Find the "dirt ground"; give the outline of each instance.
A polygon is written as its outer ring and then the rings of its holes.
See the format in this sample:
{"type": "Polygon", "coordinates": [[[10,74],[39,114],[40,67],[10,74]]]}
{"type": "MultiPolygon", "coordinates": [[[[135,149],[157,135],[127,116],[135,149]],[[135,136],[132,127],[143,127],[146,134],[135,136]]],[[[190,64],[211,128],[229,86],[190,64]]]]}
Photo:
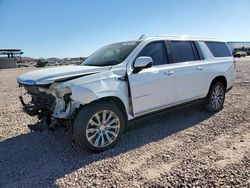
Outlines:
{"type": "Polygon", "coordinates": [[[234,88],[227,94],[224,109],[218,113],[212,114],[203,111],[199,104],[191,105],[163,112],[151,117],[130,123],[128,129],[125,133],[121,142],[114,148],[98,154],[94,154],[78,148],[74,149],[71,146],[71,133],[60,130],[54,133],[46,132],[29,132],[27,125],[36,120],[22,112],[20,103],[18,99],[19,89],[15,80],[18,75],[32,69],[28,68],[5,70],[0,70],[0,187],[131,187],[246,187],[250,188],[250,58],[237,59],[237,78],[234,88]]]}

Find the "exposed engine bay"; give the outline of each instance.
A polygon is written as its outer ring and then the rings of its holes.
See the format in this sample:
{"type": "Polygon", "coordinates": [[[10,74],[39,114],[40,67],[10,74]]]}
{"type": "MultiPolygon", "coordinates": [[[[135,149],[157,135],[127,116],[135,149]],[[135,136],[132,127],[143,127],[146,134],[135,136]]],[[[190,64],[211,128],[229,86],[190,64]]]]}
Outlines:
{"type": "Polygon", "coordinates": [[[34,86],[19,84],[21,92],[19,98],[23,106],[24,111],[31,116],[37,116],[39,121],[35,124],[28,126],[31,131],[42,131],[46,129],[54,131],[60,127],[64,127],[69,128],[71,123],[71,118],[73,113],[76,108],[79,108],[80,103],[74,101],[70,99],[71,92],[70,88],[65,88],[61,89],[57,87],[57,83],[50,85],[34,86]]]}

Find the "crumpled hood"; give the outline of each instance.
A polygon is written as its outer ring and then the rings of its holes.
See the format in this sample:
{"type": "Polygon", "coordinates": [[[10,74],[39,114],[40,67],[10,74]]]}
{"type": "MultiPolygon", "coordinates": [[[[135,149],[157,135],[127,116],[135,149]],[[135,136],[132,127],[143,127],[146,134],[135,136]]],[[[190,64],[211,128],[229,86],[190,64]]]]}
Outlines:
{"type": "Polygon", "coordinates": [[[17,82],[22,84],[29,85],[38,85],[51,84],[55,82],[56,81],[73,78],[73,77],[82,76],[90,74],[98,73],[100,72],[110,70],[111,66],[104,67],[88,66],[79,66],[70,65],[66,66],[63,66],[51,68],[47,68],[39,70],[32,71],[21,75],[17,78],[17,82]]]}

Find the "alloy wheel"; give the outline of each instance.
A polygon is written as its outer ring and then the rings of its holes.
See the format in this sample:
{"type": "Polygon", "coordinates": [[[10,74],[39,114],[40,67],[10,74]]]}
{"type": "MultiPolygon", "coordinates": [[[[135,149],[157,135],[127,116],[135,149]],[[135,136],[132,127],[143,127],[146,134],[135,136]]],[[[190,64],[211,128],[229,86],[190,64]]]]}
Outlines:
{"type": "Polygon", "coordinates": [[[219,109],[223,103],[224,99],[224,90],[222,86],[218,85],[214,88],[214,89],[212,93],[211,99],[212,107],[215,109],[219,109]]]}
{"type": "Polygon", "coordinates": [[[103,110],[94,114],[90,119],[86,128],[86,135],[88,142],[92,145],[96,147],[105,147],[113,143],[117,137],[119,133],[120,127],[120,121],[117,115],[113,112],[109,110],[103,110]]]}

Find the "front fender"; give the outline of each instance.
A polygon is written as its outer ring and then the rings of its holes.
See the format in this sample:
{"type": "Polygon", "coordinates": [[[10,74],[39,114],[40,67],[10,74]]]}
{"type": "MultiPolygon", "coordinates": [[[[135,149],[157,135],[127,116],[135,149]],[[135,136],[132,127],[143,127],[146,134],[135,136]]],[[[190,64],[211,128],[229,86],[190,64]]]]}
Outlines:
{"type": "Polygon", "coordinates": [[[86,88],[82,87],[71,87],[72,95],[71,94],[71,99],[75,101],[79,101],[82,105],[87,104],[97,99],[98,98],[96,94],[92,91],[86,88]]]}
{"type": "Polygon", "coordinates": [[[108,97],[115,97],[120,99],[123,103],[128,113],[130,111],[129,104],[128,86],[126,80],[122,80],[118,79],[123,76],[120,74],[115,74],[112,72],[103,72],[105,73],[101,73],[84,77],[69,81],[63,84],[64,87],[68,86],[71,90],[71,99],[75,101],[78,101],[81,105],[85,105],[97,100],[108,97]]]}
{"type": "Polygon", "coordinates": [[[114,97],[120,99],[122,102],[125,108],[125,109],[129,119],[130,117],[130,112],[129,114],[130,109],[129,108],[129,103],[127,99],[128,96],[126,91],[125,88],[121,89],[123,93],[119,92],[118,92],[115,90],[111,90],[101,91],[97,93],[94,92],[87,88],[81,87],[72,87],[71,90],[72,91],[71,98],[73,101],[77,101],[78,102],[82,105],[85,105],[97,100],[109,97],[110,98],[114,97]]]}

